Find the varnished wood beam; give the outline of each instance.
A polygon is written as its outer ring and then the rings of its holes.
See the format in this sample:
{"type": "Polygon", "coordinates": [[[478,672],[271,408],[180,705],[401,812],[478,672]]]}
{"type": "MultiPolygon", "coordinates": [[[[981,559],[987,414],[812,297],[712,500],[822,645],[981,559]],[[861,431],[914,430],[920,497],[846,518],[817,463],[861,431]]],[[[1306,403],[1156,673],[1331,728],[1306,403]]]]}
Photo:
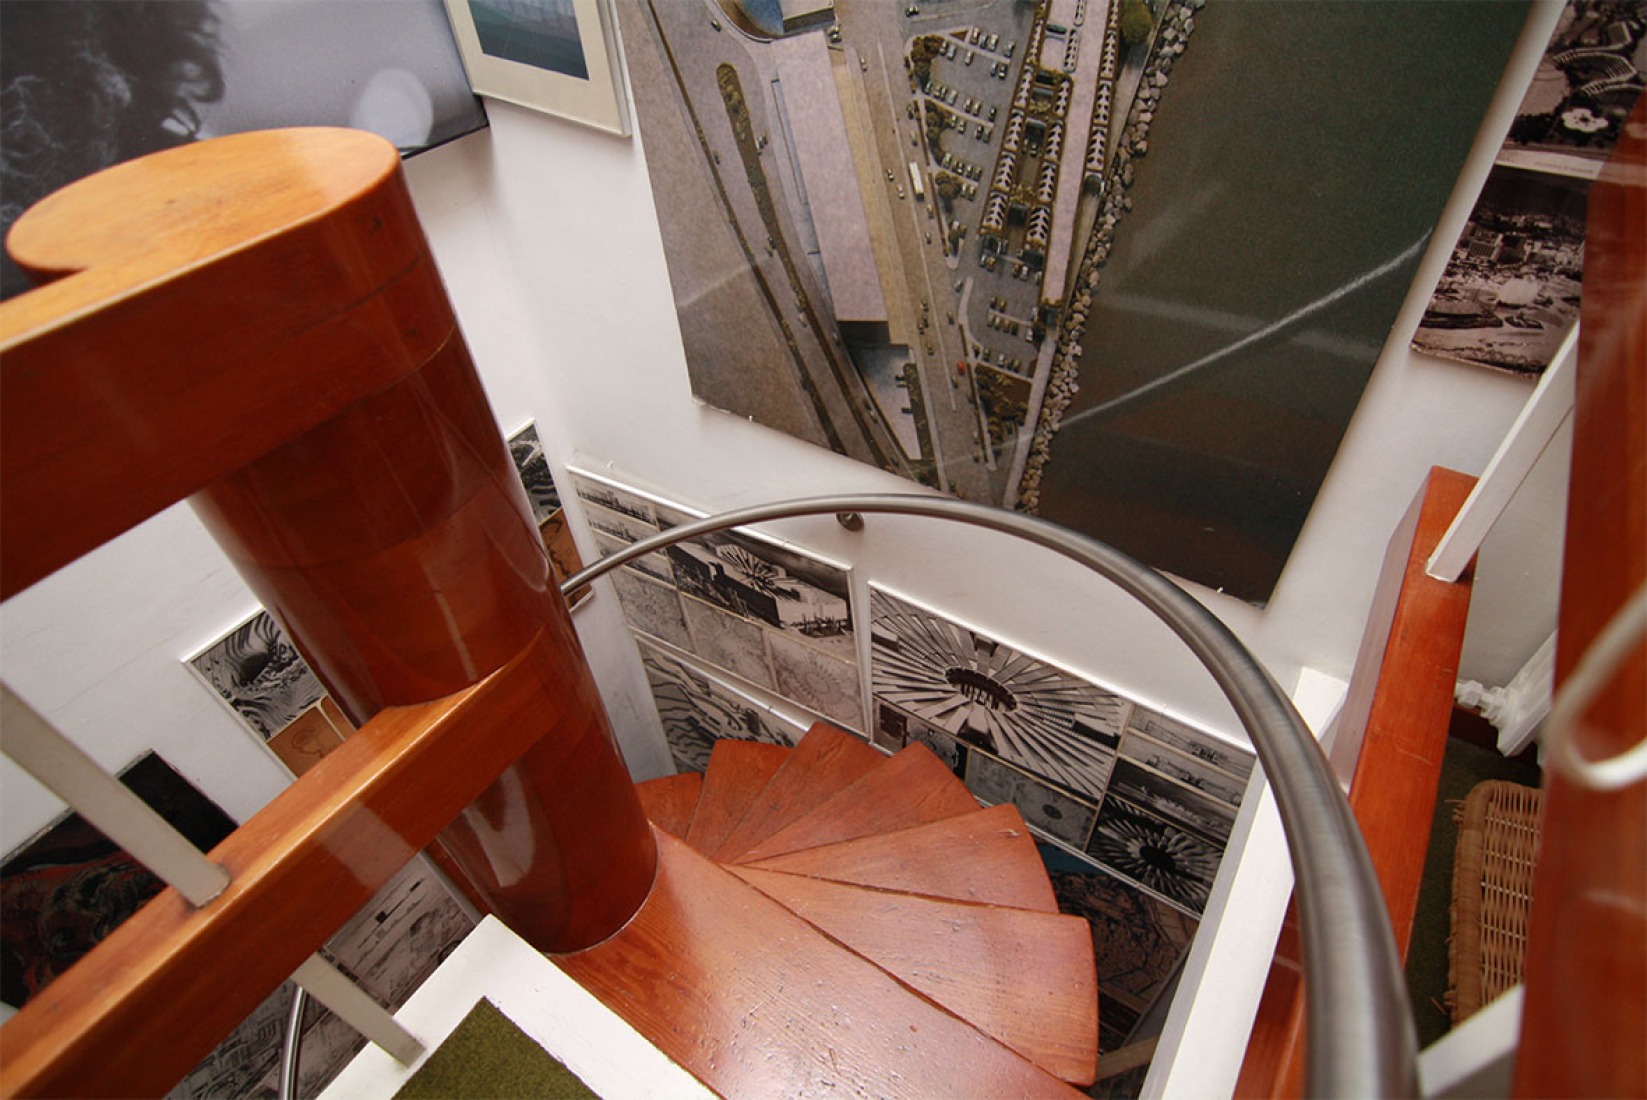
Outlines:
{"type": "MultiPolygon", "coordinates": [[[[1583,790],[1552,769],[1545,776],[1541,849],[1533,887],[1521,1037],[1513,1084],[1514,1096],[1647,1096],[1647,781],[1612,791],[1583,790]]],[[[1610,162],[1591,189],[1556,667],[1557,690],[1620,606],[1647,580],[1647,99],[1639,100],[1610,162]]],[[[1624,751],[1647,736],[1647,643],[1638,643],[1582,718],[1576,742],[1586,759],[1601,759],[1624,751]]]]}

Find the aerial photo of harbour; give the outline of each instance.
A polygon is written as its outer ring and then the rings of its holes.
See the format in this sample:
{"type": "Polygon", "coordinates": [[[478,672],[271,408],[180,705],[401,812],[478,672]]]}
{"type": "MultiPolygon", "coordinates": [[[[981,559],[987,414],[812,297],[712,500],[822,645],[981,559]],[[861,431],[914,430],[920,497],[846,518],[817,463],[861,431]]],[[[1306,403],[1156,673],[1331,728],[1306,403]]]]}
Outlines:
{"type": "Polygon", "coordinates": [[[969,500],[1028,510],[1111,542],[1155,565],[1261,603],[1269,594],[1338,443],[1519,28],[1519,14],[1417,0],[1366,4],[1141,0],[618,0],[617,9],[693,390],[703,402],[969,500]],[[1208,390],[1240,417],[1207,428],[1208,390]],[[1105,289],[1135,271],[1150,275],[1119,297],[1105,289]],[[1307,375],[1265,376],[1279,356],[1307,375]],[[1247,559],[1234,573],[1203,565],[1247,559]]]}

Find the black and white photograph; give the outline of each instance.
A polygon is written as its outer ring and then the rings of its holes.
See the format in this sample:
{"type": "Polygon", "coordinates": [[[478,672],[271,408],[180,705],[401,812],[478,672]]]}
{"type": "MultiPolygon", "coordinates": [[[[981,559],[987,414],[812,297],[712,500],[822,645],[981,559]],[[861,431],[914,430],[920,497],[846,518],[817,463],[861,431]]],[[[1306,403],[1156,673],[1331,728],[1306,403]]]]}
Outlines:
{"type": "Polygon", "coordinates": [[[806,728],[781,717],[761,702],[677,656],[645,643],[640,646],[643,666],[651,686],[670,751],[679,771],[704,771],[715,741],[728,738],[785,746],[797,745],[806,728]]]}
{"type": "Polygon", "coordinates": [[[768,632],[740,617],[729,614],[699,600],[685,599],[681,601],[693,645],[686,648],[706,662],[767,689],[778,689],[771,655],[768,650],[768,632]]]}
{"type": "Polygon", "coordinates": [[[631,489],[624,488],[575,469],[572,473],[575,493],[582,500],[638,521],[656,530],[658,523],[653,500],[631,489]]]}
{"type": "Polygon", "coordinates": [[[1114,1050],[1127,1042],[1139,1016],[1148,1011],[1167,987],[1188,950],[1199,922],[1138,888],[1065,851],[1044,844],[1039,847],[1061,912],[1084,917],[1091,928],[1100,991],[1099,1053],[1114,1050]]]}
{"type": "Polygon", "coordinates": [[[1643,91],[1647,36],[1647,8],[1638,0],[1568,0],[1510,129],[1499,162],[1572,174],[1586,174],[1570,164],[1581,159],[1598,168],[1615,144],[1628,114],[1643,91]]]}
{"type": "Polygon", "coordinates": [[[894,705],[934,725],[964,743],[978,747],[1048,781],[1096,802],[1104,793],[1130,706],[1125,699],[982,633],[871,584],[870,588],[872,681],[874,698],[894,705]]]}
{"type": "Polygon", "coordinates": [[[1492,169],[1413,339],[1413,347],[1426,353],[1524,375],[1537,375],[1550,365],[1577,316],[1580,297],[1588,181],[1581,178],[1530,171],[1498,165],[1492,169]]]}
{"type": "Polygon", "coordinates": [[[529,423],[508,439],[510,451],[532,509],[534,521],[541,527],[561,506],[560,494],[556,486],[534,423],[529,423]]]}
{"type": "Polygon", "coordinates": [[[259,610],[254,616],[186,661],[212,692],[225,702],[246,726],[266,742],[322,698],[325,690],[276,622],[266,611],[259,610]]]}
{"type": "Polygon", "coordinates": [[[709,533],[666,548],[679,590],[757,624],[848,659],[856,657],[856,646],[850,607],[850,588],[846,569],[738,531],[709,533]]]}
{"type": "Polygon", "coordinates": [[[1097,808],[1001,762],[986,753],[975,751],[969,753],[966,780],[969,791],[982,801],[991,805],[1010,803],[1018,808],[1027,823],[1047,836],[1076,848],[1083,847],[1092,830],[1097,808]]]}
{"type": "Polygon", "coordinates": [[[1146,738],[1130,727],[1121,742],[1121,759],[1137,762],[1230,807],[1240,807],[1249,780],[1218,769],[1198,758],[1146,738]]]}
{"type": "Polygon", "coordinates": [[[693,642],[684,617],[681,598],[674,588],[640,574],[620,569],[609,575],[630,630],[662,640],[680,649],[691,651],[693,642]]]}
{"type": "MultiPolygon", "coordinates": [[[[0,7],[0,79],[5,91],[2,234],[25,208],[76,179],[131,158],[198,140],[251,130],[303,125],[345,126],[376,132],[408,156],[486,126],[485,113],[470,87],[440,0],[114,0],[9,0],[0,7]]],[[[3,297],[19,293],[31,284],[7,258],[4,270],[3,297]]]]}
{"type": "Polygon", "coordinates": [[[772,672],[777,692],[851,730],[860,731],[864,729],[861,679],[856,662],[839,659],[830,653],[794,640],[778,632],[768,632],[767,638],[772,664],[772,672]]]}
{"type": "Polygon", "coordinates": [[[872,738],[873,743],[890,753],[895,753],[910,744],[919,743],[924,745],[938,757],[959,780],[965,781],[969,754],[968,747],[934,726],[886,703],[876,703],[877,718],[872,738]]]}
{"type": "MultiPolygon", "coordinates": [[[[1250,776],[1255,760],[1251,751],[1198,730],[1188,724],[1140,706],[1135,708],[1128,723],[1127,734],[1129,740],[1140,738],[1166,746],[1245,783],[1250,776]]],[[[1147,759],[1142,754],[1148,746],[1140,741],[1140,749],[1129,754],[1134,759],[1147,759]]]]}
{"type": "Polygon", "coordinates": [[[1205,905],[1223,853],[1219,846],[1111,795],[1102,804],[1093,835],[1085,850],[1102,865],[1199,917],[1205,905]]]}
{"type": "Polygon", "coordinates": [[[1173,823],[1195,832],[1221,846],[1227,841],[1234,822],[1234,809],[1206,797],[1160,774],[1123,759],[1118,761],[1110,782],[1109,792],[1111,797],[1119,796],[1173,823]]]}
{"type": "MultiPolygon", "coordinates": [[[[604,559],[625,549],[640,538],[625,538],[613,533],[622,527],[611,525],[601,526],[601,518],[595,516],[596,508],[586,507],[599,556],[604,559]]],[[[655,551],[637,558],[621,566],[619,570],[629,570],[648,576],[673,588],[675,583],[673,570],[668,559],[662,551],[655,551]]],[[[615,513],[604,513],[605,517],[611,517],[615,513]]]]}

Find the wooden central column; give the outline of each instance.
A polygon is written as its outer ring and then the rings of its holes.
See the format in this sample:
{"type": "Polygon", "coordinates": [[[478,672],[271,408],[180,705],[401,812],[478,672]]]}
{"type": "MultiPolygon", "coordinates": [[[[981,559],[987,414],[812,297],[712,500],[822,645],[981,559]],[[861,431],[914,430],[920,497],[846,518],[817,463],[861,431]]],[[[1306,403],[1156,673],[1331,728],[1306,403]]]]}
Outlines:
{"type": "Polygon", "coordinates": [[[442,840],[501,918],[541,951],[579,950],[616,932],[643,902],[656,868],[652,837],[550,570],[527,501],[417,221],[394,148],[372,135],[335,129],[238,135],[146,157],[69,186],[20,218],[9,243],[18,263],[50,285],[24,298],[38,333],[7,356],[8,411],[38,410],[6,419],[7,506],[19,552],[6,563],[8,593],[174,499],[187,496],[240,572],[353,721],[362,723],[384,708],[430,702],[476,684],[524,655],[531,668],[535,744],[446,829],[442,840]],[[63,523],[51,499],[27,500],[33,469],[54,469],[76,438],[75,420],[107,431],[104,453],[122,454],[149,499],[85,503],[85,531],[63,523]],[[37,411],[61,409],[65,391],[80,405],[61,424],[37,411]],[[81,314],[92,300],[99,312],[70,331],[53,318],[81,314]]]}

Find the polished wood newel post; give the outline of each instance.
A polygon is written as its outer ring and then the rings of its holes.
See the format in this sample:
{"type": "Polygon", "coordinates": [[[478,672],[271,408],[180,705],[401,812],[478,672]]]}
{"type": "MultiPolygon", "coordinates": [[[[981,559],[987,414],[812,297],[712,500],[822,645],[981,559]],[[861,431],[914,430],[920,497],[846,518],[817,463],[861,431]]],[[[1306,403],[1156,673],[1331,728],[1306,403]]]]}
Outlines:
{"type": "Polygon", "coordinates": [[[27,296],[36,332],[7,356],[4,437],[6,483],[5,590],[8,595],[175,499],[185,496],[348,714],[359,724],[385,708],[436,700],[497,675],[531,694],[535,743],[444,831],[442,839],[504,921],[540,949],[565,952],[600,941],[629,919],[651,886],[653,842],[530,516],[530,510],[417,222],[394,149],[380,139],[353,131],[312,130],[238,135],[131,162],[69,187],[23,216],[8,243],[19,263],[51,284],[27,296]],[[91,438],[132,473],[72,507],[51,500],[43,473],[91,438]],[[95,306],[100,314],[60,333],[59,324],[95,306]],[[134,480],[145,486],[135,500],[119,499],[134,480]]]}

